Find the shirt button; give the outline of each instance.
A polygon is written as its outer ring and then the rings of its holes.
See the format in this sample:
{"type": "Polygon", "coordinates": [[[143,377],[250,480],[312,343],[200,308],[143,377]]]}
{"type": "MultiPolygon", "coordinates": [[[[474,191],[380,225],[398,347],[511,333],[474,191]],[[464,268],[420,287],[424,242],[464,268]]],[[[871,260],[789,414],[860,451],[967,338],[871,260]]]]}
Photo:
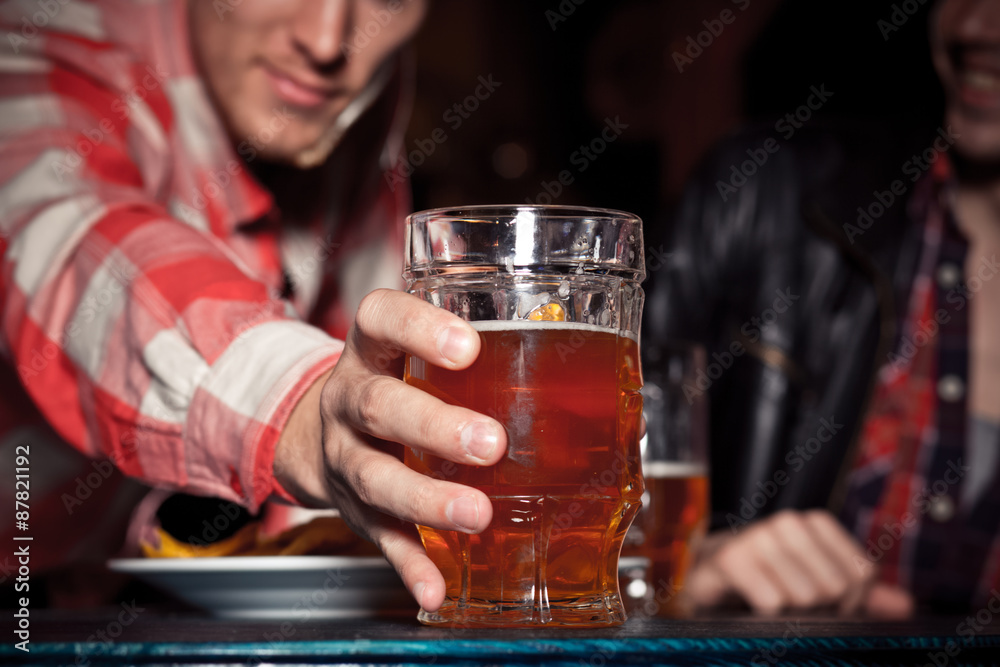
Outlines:
{"type": "Polygon", "coordinates": [[[959,282],[961,278],[961,272],[958,266],[951,262],[943,263],[937,268],[936,275],[936,279],[940,287],[944,289],[950,289],[956,286],[959,282]]]}
{"type": "Polygon", "coordinates": [[[929,514],[932,519],[940,524],[948,521],[954,516],[955,510],[955,504],[951,497],[946,495],[931,497],[929,505],[929,514]]]}
{"type": "Polygon", "coordinates": [[[962,379],[958,375],[949,374],[941,377],[937,384],[937,392],[940,399],[947,402],[955,402],[961,399],[964,395],[965,389],[965,385],[962,379]]]}

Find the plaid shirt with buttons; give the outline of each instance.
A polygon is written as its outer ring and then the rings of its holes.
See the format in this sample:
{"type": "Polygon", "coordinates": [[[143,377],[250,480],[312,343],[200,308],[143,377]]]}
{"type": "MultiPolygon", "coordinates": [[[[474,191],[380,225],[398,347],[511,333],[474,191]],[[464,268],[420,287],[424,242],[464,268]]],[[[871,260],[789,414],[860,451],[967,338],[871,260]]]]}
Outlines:
{"type": "Polygon", "coordinates": [[[967,282],[963,277],[969,245],[957,225],[949,201],[954,183],[948,158],[942,155],[918,184],[908,212],[912,222],[924,229],[922,254],[911,284],[908,309],[903,315],[896,349],[881,368],[875,392],[862,431],[858,454],[848,478],[848,493],[841,517],[859,540],[867,556],[855,564],[863,571],[876,567],[881,579],[911,591],[917,600],[942,609],[982,607],[1000,588],[1000,483],[1000,470],[987,471],[993,481],[975,498],[963,498],[962,488],[970,469],[966,448],[969,417],[966,404],[969,352],[968,306],[985,280],[993,279],[1000,268],[988,257],[967,282]]]}

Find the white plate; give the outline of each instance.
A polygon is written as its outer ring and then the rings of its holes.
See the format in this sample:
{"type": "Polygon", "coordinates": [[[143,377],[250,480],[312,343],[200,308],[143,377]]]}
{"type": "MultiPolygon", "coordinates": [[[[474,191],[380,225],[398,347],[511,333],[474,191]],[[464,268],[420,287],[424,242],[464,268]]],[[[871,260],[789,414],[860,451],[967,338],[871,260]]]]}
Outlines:
{"type": "MultiPolygon", "coordinates": [[[[251,619],[269,619],[352,618],[382,615],[416,615],[417,606],[390,565],[380,557],[294,556],[246,556],[240,557],[188,558],[137,558],[108,560],[110,570],[132,575],[161,590],[219,617],[251,619]]],[[[619,573],[631,579],[641,578],[649,560],[644,558],[630,557],[619,560],[619,573]]]]}
{"type": "Polygon", "coordinates": [[[383,615],[416,614],[417,607],[392,567],[381,557],[289,556],[244,556],[246,557],[123,559],[108,560],[110,570],[133,575],[149,584],[182,600],[220,617],[306,620],[310,618],[336,618],[383,615]]]}

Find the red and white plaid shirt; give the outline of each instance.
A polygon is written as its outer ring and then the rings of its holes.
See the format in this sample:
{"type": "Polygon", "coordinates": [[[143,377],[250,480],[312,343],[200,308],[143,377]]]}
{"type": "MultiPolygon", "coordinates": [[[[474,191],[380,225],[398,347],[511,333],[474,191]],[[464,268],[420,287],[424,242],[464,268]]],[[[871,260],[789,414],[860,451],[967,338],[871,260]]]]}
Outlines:
{"type": "MultiPolygon", "coordinates": [[[[295,112],[276,108],[272,124],[241,143],[229,138],[190,57],[184,0],[107,0],[40,3],[28,0],[0,4],[0,172],[0,350],[7,362],[0,371],[0,450],[5,471],[12,469],[18,445],[30,447],[30,521],[25,534],[4,522],[0,535],[33,534],[33,572],[84,554],[78,543],[94,537],[130,483],[102,459],[147,486],[218,497],[256,509],[277,490],[271,471],[275,444],[292,407],[311,383],[336,363],[360,297],[378,286],[398,287],[402,253],[402,221],[409,205],[405,186],[392,189],[382,174],[395,163],[404,119],[399,68],[372,105],[351,128],[326,169],[328,186],[314,195],[330,202],[320,214],[296,220],[276,209],[280,192],[270,192],[249,172],[260,146],[295,112]],[[354,163],[339,159],[352,143],[365,145],[354,163]]],[[[0,503],[14,505],[13,471],[3,479],[0,503]]]]}

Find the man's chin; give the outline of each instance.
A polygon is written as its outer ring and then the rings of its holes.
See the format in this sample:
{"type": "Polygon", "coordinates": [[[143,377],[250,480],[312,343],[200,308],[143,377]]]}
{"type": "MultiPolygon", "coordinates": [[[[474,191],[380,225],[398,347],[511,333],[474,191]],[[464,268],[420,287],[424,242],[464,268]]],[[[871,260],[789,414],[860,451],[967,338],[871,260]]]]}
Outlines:
{"type": "Polygon", "coordinates": [[[953,111],[946,115],[949,132],[955,136],[954,151],[965,161],[987,165],[1000,164],[1000,117],[994,118],[984,118],[972,117],[968,114],[953,111]]]}
{"type": "Polygon", "coordinates": [[[308,169],[316,167],[326,162],[338,144],[343,135],[343,129],[332,123],[325,132],[321,133],[318,139],[295,152],[290,163],[301,169],[308,169]]]}
{"type": "Polygon", "coordinates": [[[311,140],[284,141],[280,142],[275,141],[268,145],[262,147],[257,152],[256,158],[268,163],[294,167],[300,169],[310,169],[321,165],[327,160],[338,143],[339,137],[330,137],[328,132],[321,135],[317,138],[311,140]]]}
{"type": "Polygon", "coordinates": [[[1000,166],[1000,133],[992,131],[988,133],[982,133],[977,138],[977,133],[968,133],[955,142],[955,152],[965,161],[986,166],[1000,166]]]}

